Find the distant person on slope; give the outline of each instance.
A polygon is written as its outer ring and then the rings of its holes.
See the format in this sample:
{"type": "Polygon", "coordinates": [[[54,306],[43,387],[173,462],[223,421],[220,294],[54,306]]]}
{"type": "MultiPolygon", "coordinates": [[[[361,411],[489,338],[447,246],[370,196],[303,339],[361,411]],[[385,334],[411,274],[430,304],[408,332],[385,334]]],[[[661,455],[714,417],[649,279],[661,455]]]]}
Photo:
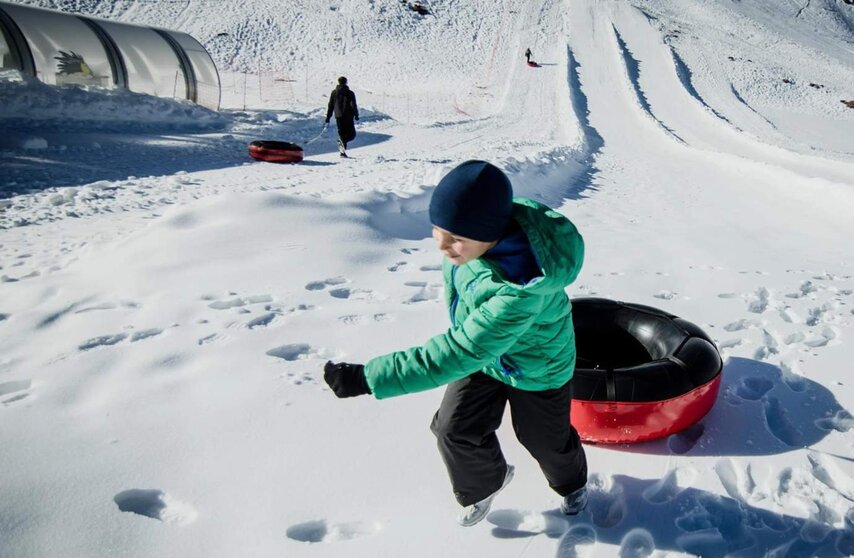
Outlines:
{"type": "Polygon", "coordinates": [[[530,48],[527,48],[524,54],[528,63],[530,63],[532,54],[530,48]]]}
{"type": "Polygon", "coordinates": [[[338,398],[370,394],[379,399],[417,392],[447,384],[444,398],[431,424],[457,500],[462,507],[457,519],[462,526],[471,526],[486,517],[494,498],[511,480],[515,469],[505,461],[496,433],[509,402],[515,435],[538,462],[550,486],[562,497],[560,508],[565,515],[577,515],[587,503],[587,463],[577,431],[570,424],[570,383],[575,368],[576,354],[571,305],[564,288],[578,277],[584,254],[584,242],[574,225],[564,216],[533,200],[513,197],[511,183],[501,170],[485,161],[465,161],[442,178],[433,193],[428,210],[436,243],[443,255],[445,298],[452,324],[448,330],[427,340],[423,345],[371,359],[365,365],[327,362],[323,377],[338,398]]]}
{"type": "Polygon", "coordinates": [[[359,120],[358,109],[355,94],[348,87],[346,77],[342,76],[338,78],[338,86],[331,92],[325,121],[327,125],[330,121],[330,119],[334,112],[339,137],[338,144],[341,157],[347,157],[346,150],[348,142],[352,141],[356,136],[354,120],[359,120]]]}

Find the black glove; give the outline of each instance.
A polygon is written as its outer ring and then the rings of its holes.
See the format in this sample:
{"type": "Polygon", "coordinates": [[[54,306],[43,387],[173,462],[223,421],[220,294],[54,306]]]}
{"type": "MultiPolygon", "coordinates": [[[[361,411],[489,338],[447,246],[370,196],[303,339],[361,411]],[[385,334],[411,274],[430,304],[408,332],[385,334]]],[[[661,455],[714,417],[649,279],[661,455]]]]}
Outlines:
{"type": "Polygon", "coordinates": [[[325,120],[325,124],[329,124],[330,120],[331,119],[327,118],[325,120]]]}
{"type": "Polygon", "coordinates": [[[338,398],[352,397],[371,393],[364,374],[364,366],[360,364],[336,363],[329,361],[324,365],[324,379],[338,398]]]}
{"type": "Polygon", "coordinates": [[[359,120],[359,116],[355,116],[355,120],[357,121],[359,120]]]}

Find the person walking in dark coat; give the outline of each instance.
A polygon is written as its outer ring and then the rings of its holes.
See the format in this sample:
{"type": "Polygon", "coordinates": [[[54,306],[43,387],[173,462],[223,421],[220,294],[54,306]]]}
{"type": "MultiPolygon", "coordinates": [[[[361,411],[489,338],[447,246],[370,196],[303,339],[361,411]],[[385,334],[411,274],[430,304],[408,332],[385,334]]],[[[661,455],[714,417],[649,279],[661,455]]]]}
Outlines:
{"type": "Polygon", "coordinates": [[[532,54],[530,48],[527,48],[524,54],[528,63],[530,63],[532,54]]]}
{"type": "Polygon", "coordinates": [[[352,141],[356,136],[354,120],[359,120],[359,114],[355,94],[348,87],[346,77],[342,76],[338,78],[338,86],[331,92],[325,121],[327,125],[330,121],[330,118],[334,113],[339,137],[338,144],[341,157],[347,157],[346,150],[348,142],[352,141]]]}

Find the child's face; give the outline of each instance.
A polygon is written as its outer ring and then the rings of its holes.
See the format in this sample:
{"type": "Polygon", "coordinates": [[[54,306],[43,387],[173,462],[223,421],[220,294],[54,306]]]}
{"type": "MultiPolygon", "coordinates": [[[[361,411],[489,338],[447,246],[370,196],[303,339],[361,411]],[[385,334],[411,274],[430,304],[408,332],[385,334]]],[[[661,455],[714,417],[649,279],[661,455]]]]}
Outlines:
{"type": "Polygon", "coordinates": [[[453,264],[460,265],[479,257],[495,245],[498,241],[486,242],[464,238],[436,226],[433,226],[432,233],[439,249],[453,264]]]}

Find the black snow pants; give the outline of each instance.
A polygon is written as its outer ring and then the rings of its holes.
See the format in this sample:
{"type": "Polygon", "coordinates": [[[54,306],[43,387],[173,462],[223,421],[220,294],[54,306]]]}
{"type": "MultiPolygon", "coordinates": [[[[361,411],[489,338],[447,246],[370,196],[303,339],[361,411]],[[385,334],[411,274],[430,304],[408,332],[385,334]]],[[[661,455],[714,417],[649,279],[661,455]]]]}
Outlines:
{"type": "Polygon", "coordinates": [[[560,388],[535,392],[516,389],[483,373],[479,372],[448,385],[442,402],[432,421],[431,429],[437,438],[439,450],[449,473],[455,497],[461,506],[467,506],[480,501],[500,488],[506,472],[506,462],[495,433],[501,422],[506,403],[509,402],[514,430],[518,439],[538,462],[551,488],[563,497],[587,483],[587,467],[585,454],[577,433],[570,423],[571,381],[560,388]]]}
{"type": "Polygon", "coordinates": [[[336,123],[339,137],[345,149],[346,149],[348,142],[352,141],[356,137],[356,133],[354,121],[353,117],[337,118],[336,116],[336,123]]]}

